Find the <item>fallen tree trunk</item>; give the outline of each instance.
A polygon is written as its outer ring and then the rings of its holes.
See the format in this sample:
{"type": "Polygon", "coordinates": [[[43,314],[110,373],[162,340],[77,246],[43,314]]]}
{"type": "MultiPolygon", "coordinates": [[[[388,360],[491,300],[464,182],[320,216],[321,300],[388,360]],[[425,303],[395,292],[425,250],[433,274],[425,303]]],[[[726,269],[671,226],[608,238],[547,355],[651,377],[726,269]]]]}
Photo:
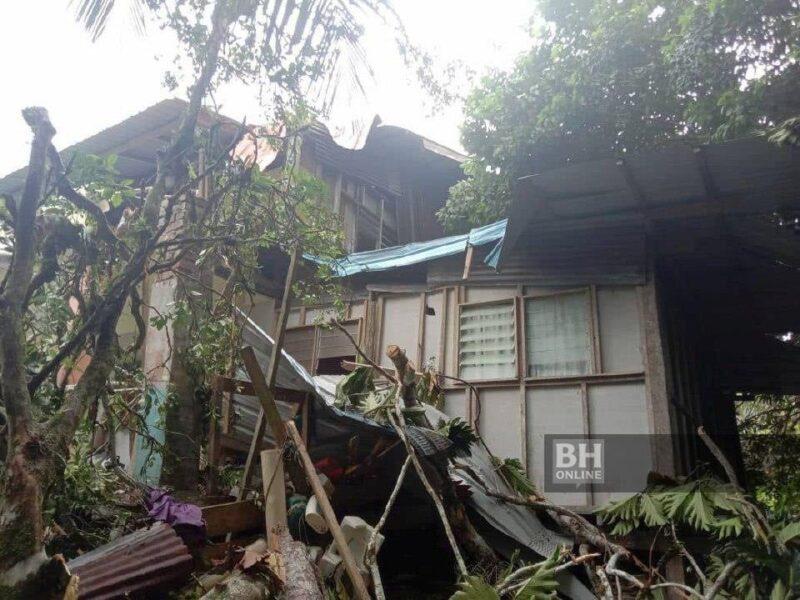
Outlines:
{"type": "Polygon", "coordinates": [[[286,529],[282,527],[277,527],[272,530],[277,538],[280,551],[284,561],[286,576],[282,597],[286,600],[323,600],[323,594],[322,587],[318,578],[316,568],[309,560],[305,546],[301,543],[293,540],[286,529]]]}

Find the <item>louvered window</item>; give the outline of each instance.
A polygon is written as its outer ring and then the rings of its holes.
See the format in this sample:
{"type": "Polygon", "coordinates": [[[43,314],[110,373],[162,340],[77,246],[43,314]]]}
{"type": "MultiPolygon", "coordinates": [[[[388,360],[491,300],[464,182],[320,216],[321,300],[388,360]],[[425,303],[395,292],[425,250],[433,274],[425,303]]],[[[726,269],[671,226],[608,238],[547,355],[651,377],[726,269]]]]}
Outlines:
{"type": "Polygon", "coordinates": [[[591,359],[589,305],[588,293],[579,292],[538,298],[530,298],[525,301],[525,345],[527,357],[527,377],[553,377],[582,375],[590,373],[591,359]]]}
{"type": "Polygon", "coordinates": [[[517,376],[514,302],[481,305],[466,305],[461,307],[459,329],[459,371],[461,377],[467,380],[485,380],[513,378],[517,376]]]}

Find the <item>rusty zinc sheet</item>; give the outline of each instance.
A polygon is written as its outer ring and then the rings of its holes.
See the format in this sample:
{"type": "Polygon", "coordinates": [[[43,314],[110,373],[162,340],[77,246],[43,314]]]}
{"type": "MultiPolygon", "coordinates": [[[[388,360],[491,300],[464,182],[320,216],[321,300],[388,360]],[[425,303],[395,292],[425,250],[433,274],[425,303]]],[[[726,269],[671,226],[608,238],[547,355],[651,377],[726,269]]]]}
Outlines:
{"type": "Polygon", "coordinates": [[[186,546],[169,525],[159,522],[145,529],[136,531],[69,561],[67,565],[71,573],[79,576],[79,598],[96,600],[127,597],[132,594],[160,590],[166,590],[179,585],[189,576],[193,567],[193,560],[186,546]]]}

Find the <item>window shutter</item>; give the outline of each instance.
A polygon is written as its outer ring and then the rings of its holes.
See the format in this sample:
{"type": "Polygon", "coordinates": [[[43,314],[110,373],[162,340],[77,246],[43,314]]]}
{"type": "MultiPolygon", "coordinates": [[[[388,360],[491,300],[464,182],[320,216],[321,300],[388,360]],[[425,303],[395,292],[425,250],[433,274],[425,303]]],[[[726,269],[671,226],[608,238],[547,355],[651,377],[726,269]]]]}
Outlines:
{"type": "Polygon", "coordinates": [[[514,310],[513,302],[487,305],[462,306],[460,318],[459,354],[460,376],[467,380],[484,380],[514,378],[517,374],[516,363],[516,348],[514,310]]]}

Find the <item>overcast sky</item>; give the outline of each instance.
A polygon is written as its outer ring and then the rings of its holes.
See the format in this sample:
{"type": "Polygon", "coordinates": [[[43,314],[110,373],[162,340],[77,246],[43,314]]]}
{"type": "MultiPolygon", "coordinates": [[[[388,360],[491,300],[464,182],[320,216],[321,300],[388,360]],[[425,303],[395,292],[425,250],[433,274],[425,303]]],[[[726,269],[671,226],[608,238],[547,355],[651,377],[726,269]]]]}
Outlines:
{"type": "MultiPolygon", "coordinates": [[[[167,97],[184,95],[181,90],[171,93],[162,86],[163,75],[175,52],[170,37],[152,27],[143,35],[137,34],[126,20],[124,9],[113,19],[103,37],[95,44],[74,21],[66,0],[16,0],[3,2],[0,11],[0,54],[3,58],[3,85],[0,94],[0,176],[27,163],[30,134],[19,113],[27,105],[45,105],[58,132],[55,142],[60,149],[87,137],[167,97]]],[[[529,43],[526,28],[536,0],[414,0],[394,0],[413,40],[444,60],[460,60],[479,73],[493,67],[506,68],[529,43]]],[[[431,115],[431,105],[403,68],[393,44],[377,31],[364,41],[377,76],[364,99],[339,108],[333,116],[333,127],[344,125],[344,121],[360,120],[368,123],[376,113],[387,123],[403,126],[458,149],[458,127],[461,120],[461,107],[456,105],[431,115]]],[[[227,89],[219,95],[226,114],[239,119],[252,110],[252,98],[247,90],[227,89]]]]}

